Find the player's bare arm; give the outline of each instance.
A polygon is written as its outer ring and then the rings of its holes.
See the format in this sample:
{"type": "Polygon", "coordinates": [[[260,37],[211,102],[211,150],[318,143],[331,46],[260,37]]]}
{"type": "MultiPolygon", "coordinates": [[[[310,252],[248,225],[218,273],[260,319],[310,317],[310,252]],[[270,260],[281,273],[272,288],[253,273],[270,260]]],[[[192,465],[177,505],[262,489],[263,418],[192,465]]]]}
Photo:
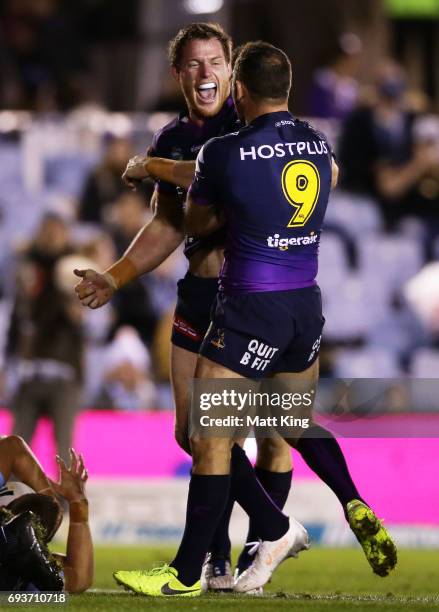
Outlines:
{"type": "Polygon", "coordinates": [[[6,482],[13,473],[15,478],[28,486],[36,492],[56,497],[51,484],[39,462],[25,441],[20,436],[11,435],[0,439],[0,472],[6,482]]]}
{"type": "Polygon", "coordinates": [[[70,449],[71,462],[69,468],[61,458],[57,457],[59,468],[59,481],[51,483],[57,493],[67,501],[69,506],[69,524],[66,555],[56,554],[57,559],[62,563],[65,580],[65,589],[70,593],[81,593],[92,585],[94,570],[93,544],[88,521],[88,502],[85,490],[85,486],[88,476],[82,456],[77,454],[74,450],[70,449]]]}
{"type": "Polygon", "coordinates": [[[157,267],[180,245],[184,238],[183,225],[183,210],[177,205],[176,196],[157,192],[155,200],[155,212],[152,220],[142,228],[122,258],[104,272],[100,273],[92,269],[74,271],[76,275],[82,279],[75,288],[78,297],[83,305],[95,309],[101,307],[109,301],[117,290],[140,276],[153,270],[157,267]]]}
{"type": "Polygon", "coordinates": [[[178,161],[159,157],[141,156],[135,156],[128,161],[126,169],[122,176],[125,183],[132,189],[137,189],[137,181],[150,178],[167,182],[183,188],[187,190],[193,181],[195,170],[195,161],[191,160],[187,161],[178,161]]]}
{"type": "Polygon", "coordinates": [[[224,226],[224,217],[219,213],[214,205],[198,205],[189,194],[186,205],[185,220],[185,228],[188,235],[204,236],[216,231],[224,226]]]}

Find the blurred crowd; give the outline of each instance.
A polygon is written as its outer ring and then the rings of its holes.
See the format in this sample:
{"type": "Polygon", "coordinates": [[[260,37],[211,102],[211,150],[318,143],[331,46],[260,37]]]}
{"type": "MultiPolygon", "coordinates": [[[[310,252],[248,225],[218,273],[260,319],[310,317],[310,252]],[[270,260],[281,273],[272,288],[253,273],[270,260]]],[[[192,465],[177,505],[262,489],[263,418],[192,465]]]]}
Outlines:
{"type": "Polygon", "coordinates": [[[439,143],[439,118],[424,92],[410,86],[404,67],[389,58],[383,58],[376,68],[372,82],[360,83],[358,75],[362,47],[360,39],[351,33],[340,37],[339,51],[328,65],[316,71],[309,92],[309,108],[315,124],[333,131],[333,143],[340,170],[339,186],[330,200],[321,250],[319,281],[323,289],[326,306],[326,350],[323,355],[323,372],[332,375],[362,377],[386,377],[411,376],[436,378],[439,370],[439,143]]]}
{"type": "MultiPolygon", "coordinates": [[[[94,312],[82,308],[74,295],[74,268],[104,269],[120,256],[152,214],[148,206],[154,186],[146,181],[137,192],[128,191],[120,179],[128,158],[147,148],[151,134],[170,118],[163,114],[142,115],[140,131],[129,116],[84,107],[81,112],[53,117],[46,113],[59,92],[72,91],[80,81],[84,59],[69,51],[75,33],[61,22],[56,0],[6,2],[0,16],[2,36],[1,107],[46,111],[21,124],[0,113],[0,271],[0,344],[3,367],[0,396],[15,414],[14,431],[29,440],[42,412],[52,417],[60,453],[65,455],[71,442],[72,423],[80,408],[135,410],[173,408],[169,384],[169,343],[177,280],[185,273],[186,263],[179,250],[158,269],[119,291],[110,305],[94,312]],[[56,57],[50,52],[51,37],[63,37],[62,54],[56,57]]],[[[337,51],[314,74],[307,93],[307,116],[331,139],[340,168],[340,185],[331,197],[321,248],[319,283],[322,288],[327,323],[321,357],[323,376],[380,378],[417,377],[436,378],[439,371],[439,119],[423,91],[412,87],[402,65],[384,57],[366,84],[359,77],[362,42],[355,34],[346,33],[339,37],[337,51]]]]}
{"type": "Polygon", "coordinates": [[[120,83],[128,87],[128,81],[124,78],[122,65],[131,59],[131,47],[135,43],[138,32],[138,15],[140,0],[131,0],[121,3],[116,0],[78,0],[73,3],[63,0],[4,0],[0,5],[0,107],[43,112],[65,111],[82,104],[99,103],[104,96],[106,103],[116,106],[120,103],[120,83]],[[119,78],[117,83],[111,82],[110,71],[119,78]],[[112,60],[112,68],[107,64],[110,53],[112,60]]]}

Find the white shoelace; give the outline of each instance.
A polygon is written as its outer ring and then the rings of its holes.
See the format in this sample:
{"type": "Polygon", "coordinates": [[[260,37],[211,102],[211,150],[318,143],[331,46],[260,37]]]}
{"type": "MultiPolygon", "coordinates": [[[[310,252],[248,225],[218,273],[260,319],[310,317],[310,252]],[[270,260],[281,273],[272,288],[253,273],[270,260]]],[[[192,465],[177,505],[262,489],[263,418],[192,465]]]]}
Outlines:
{"type": "Polygon", "coordinates": [[[261,538],[258,541],[250,542],[245,543],[244,547],[251,547],[248,551],[248,555],[253,556],[256,554],[262,542],[261,538]]]}

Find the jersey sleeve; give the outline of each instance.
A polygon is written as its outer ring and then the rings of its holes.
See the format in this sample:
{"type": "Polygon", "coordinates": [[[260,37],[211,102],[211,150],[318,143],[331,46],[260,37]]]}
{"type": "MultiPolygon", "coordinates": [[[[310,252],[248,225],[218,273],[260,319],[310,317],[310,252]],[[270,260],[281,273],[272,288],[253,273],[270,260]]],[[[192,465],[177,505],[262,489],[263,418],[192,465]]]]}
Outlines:
{"type": "MultiPolygon", "coordinates": [[[[159,130],[153,137],[152,143],[148,149],[147,154],[148,156],[152,157],[171,158],[169,147],[166,143],[166,140],[163,135],[163,131],[159,130]]],[[[172,195],[178,195],[177,187],[175,185],[159,179],[156,179],[154,183],[156,191],[159,193],[164,193],[172,195]]]]}
{"type": "Polygon", "coordinates": [[[218,156],[218,148],[215,144],[215,140],[211,140],[202,147],[198,154],[196,161],[195,176],[192,184],[189,189],[189,194],[192,200],[197,204],[206,206],[213,205],[218,206],[219,185],[218,176],[219,161],[218,156]]]}
{"type": "Polygon", "coordinates": [[[332,160],[336,160],[336,155],[333,148],[326,135],[321,131],[309,125],[310,128],[313,133],[323,142],[324,142],[328,151],[328,156],[331,163],[332,163],[332,160]]]}

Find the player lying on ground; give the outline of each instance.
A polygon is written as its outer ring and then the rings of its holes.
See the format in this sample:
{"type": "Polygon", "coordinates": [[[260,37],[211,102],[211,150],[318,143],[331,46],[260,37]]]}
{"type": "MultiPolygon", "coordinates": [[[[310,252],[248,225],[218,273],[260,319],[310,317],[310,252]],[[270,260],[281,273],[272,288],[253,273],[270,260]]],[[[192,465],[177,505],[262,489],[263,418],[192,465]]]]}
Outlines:
{"type": "MultiPolygon", "coordinates": [[[[82,458],[71,449],[71,463],[68,468],[62,459],[57,457],[59,468],[59,481],[55,482],[48,479],[34,454],[24,440],[16,436],[10,436],[0,439],[0,481],[2,489],[2,500],[9,499],[9,491],[13,494],[13,488],[8,486],[8,481],[12,480],[24,483],[37,492],[16,497],[3,508],[14,515],[32,512],[44,528],[43,546],[51,541],[60,526],[62,519],[62,510],[56,498],[56,494],[66,500],[69,506],[69,522],[66,555],[55,553],[51,556],[61,565],[65,590],[71,593],[81,593],[92,585],[94,567],[92,538],[88,523],[88,502],[85,491],[85,484],[88,477],[82,458]]],[[[9,587],[12,591],[15,584],[20,584],[21,590],[25,590],[22,577],[11,572],[9,578],[9,587]]],[[[26,518],[21,528],[26,531],[29,522],[26,518]]],[[[14,530],[18,525],[14,523],[14,530]]]]}
{"type": "MultiPolygon", "coordinates": [[[[332,182],[334,162],[326,139],[307,124],[296,119],[288,112],[288,99],[291,83],[291,66],[286,54],[271,45],[259,42],[246,44],[240,53],[233,70],[233,90],[235,102],[247,125],[238,132],[212,140],[199,152],[195,180],[189,192],[186,217],[188,231],[197,235],[215,231],[224,224],[227,230],[225,256],[212,323],[201,347],[196,373],[198,379],[260,378],[269,376],[291,389],[307,387],[314,389],[317,383],[319,345],[324,322],[320,291],[316,284],[318,244],[332,182]],[[264,350],[264,368],[260,368],[261,360],[251,356],[254,343],[264,350]],[[275,236],[284,238],[280,248],[275,236]]],[[[200,434],[191,438],[193,468],[189,490],[185,533],[173,563],[147,572],[115,572],[116,581],[136,592],[154,596],[172,595],[195,596],[201,593],[199,578],[205,553],[228,498],[231,483],[230,468],[233,441],[225,437],[204,437],[200,434]]],[[[252,565],[238,577],[234,587],[237,592],[248,592],[263,586],[280,563],[297,551],[298,528],[284,517],[271,516],[258,508],[255,513],[266,530],[252,565]]],[[[345,506],[349,521],[376,574],[384,576],[396,565],[396,549],[389,535],[371,509],[361,499],[350,498],[345,506]]],[[[302,433],[292,432],[286,438],[291,446],[299,446],[302,433]]]]}
{"type": "MultiPolygon", "coordinates": [[[[218,25],[198,23],[183,28],[170,44],[170,61],[173,74],[178,81],[189,109],[155,134],[149,154],[167,158],[158,160],[158,165],[166,170],[176,156],[188,161],[180,162],[176,176],[158,175],[153,206],[155,211],[153,220],[144,227],[123,258],[102,275],[90,270],[78,273],[85,279],[76,288],[83,304],[95,309],[106,303],[118,288],[144,273],[154,270],[185,240],[185,254],[189,261],[189,272],[178,282],[178,298],[174,319],[171,343],[171,378],[176,409],[175,436],[180,446],[190,453],[188,437],[188,418],[190,381],[194,377],[198,351],[210,322],[210,311],[217,292],[217,281],[223,258],[224,232],[220,231],[205,238],[185,237],[183,225],[183,208],[186,192],[174,184],[187,188],[193,177],[195,158],[202,145],[211,138],[238,129],[239,123],[230,93],[231,55],[231,40],[218,25]]],[[[283,508],[289,492],[292,472],[290,448],[279,438],[258,441],[258,454],[255,472],[258,479],[279,508],[283,508]]],[[[234,586],[230,564],[230,540],[228,536],[228,527],[234,499],[232,494],[209,548],[211,555],[206,570],[209,588],[230,589],[234,586]]],[[[246,547],[240,558],[239,568],[242,572],[253,560],[246,547]]],[[[258,540],[259,536],[254,524],[250,521],[248,542],[258,540]]],[[[247,459],[236,449],[232,463],[236,461],[239,465],[247,459]]],[[[135,179],[137,175],[127,172],[127,180],[135,179]]],[[[246,485],[244,479],[238,489],[238,494],[246,485]]],[[[253,478],[252,490],[256,485],[253,478]]]]}

